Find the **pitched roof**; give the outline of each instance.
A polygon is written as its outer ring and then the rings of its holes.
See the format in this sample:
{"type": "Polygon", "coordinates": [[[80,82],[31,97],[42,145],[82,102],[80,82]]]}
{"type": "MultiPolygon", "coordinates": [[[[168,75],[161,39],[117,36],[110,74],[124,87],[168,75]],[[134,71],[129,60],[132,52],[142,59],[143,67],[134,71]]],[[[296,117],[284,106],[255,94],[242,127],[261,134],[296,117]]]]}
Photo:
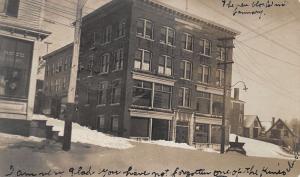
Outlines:
{"type": "Polygon", "coordinates": [[[283,127],[284,125],[290,133],[294,136],[295,136],[294,132],[288,127],[286,123],[279,118],[266,132],[266,133],[273,129],[279,122],[282,122],[283,123],[283,127]]]}
{"type": "Polygon", "coordinates": [[[244,127],[248,128],[249,127],[253,124],[256,119],[258,120],[260,127],[262,127],[261,123],[257,115],[244,115],[244,127]]]}

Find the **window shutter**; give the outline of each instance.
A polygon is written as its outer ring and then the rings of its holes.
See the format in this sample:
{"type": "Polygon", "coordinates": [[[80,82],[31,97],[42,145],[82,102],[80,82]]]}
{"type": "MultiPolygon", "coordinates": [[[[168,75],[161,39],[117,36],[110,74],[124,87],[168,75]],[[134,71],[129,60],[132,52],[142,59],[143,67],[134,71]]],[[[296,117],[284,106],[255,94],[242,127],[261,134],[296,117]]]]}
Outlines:
{"type": "Polygon", "coordinates": [[[6,15],[16,17],[18,16],[19,4],[19,0],[11,0],[7,1],[8,5],[7,3],[7,8],[6,15]]]}

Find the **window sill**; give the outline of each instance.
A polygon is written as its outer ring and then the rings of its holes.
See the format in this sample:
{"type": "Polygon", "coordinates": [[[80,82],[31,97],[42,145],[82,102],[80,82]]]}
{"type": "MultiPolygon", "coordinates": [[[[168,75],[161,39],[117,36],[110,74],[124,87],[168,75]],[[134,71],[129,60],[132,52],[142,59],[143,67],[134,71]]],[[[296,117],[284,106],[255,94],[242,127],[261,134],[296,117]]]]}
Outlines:
{"type": "Polygon", "coordinates": [[[181,78],[179,79],[187,81],[193,81],[191,79],[181,78]]]}
{"type": "Polygon", "coordinates": [[[176,46],[169,44],[166,43],[162,41],[160,41],[160,44],[174,48],[176,48],[176,46]]]}
{"type": "Polygon", "coordinates": [[[127,35],[123,35],[121,36],[120,36],[114,39],[115,41],[121,39],[125,37],[127,35]]]}
{"type": "Polygon", "coordinates": [[[138,38],[144,39],[149,41],[154,42],[154,40],[150,38],[144,37],[146,36],[136,35],[138,38]]]}
{"type": "Polygon", "coordinates": [[[119,106],[121,104],[119,103],[111,103],[110,106],[119,106]]]}
{"type": "Polygon", "coordinates": [[[193,53],[193,51],[192,50],[184,49],[183,50],[183,51],[191,53],[193,53]]]}
{"type": "Polygon", "coordinates": [[[200,56],[203,56],[208,58],[212,58],[212,56],[200,53],[200,56]]]}
{"type": "Polygon", "coordinates": [[[103,107],[106,105],[104,104],[100,104],[96,105],[96,108],[103,107]]]}

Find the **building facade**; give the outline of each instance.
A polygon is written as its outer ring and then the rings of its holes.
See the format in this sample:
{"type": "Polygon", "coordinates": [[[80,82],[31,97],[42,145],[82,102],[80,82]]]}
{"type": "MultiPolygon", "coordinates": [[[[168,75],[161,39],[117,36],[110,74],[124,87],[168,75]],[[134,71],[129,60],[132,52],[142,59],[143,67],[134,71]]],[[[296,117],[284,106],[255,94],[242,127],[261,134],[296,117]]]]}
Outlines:
{"type": "Polygon", "coordinates": [[[244,110],[245,102],[239,99],[239,88],[234,88],[234,96],[235,97],[231,98],[231,110],[229,118],[228,117],[230,128],[230,133],[232,133],[238,135],[243,136],[244,120],[244,110]]]}
{"type": "MultiPolygon", "coordinates": [[[[78,111],[80,124],[89,126],[94,129],[117,135],[138,139],[150,139],[155,140],[160,139],[193,144],[220,144],[221,126],[223,110],[224,65],[220,64],[225,60],[225,53],[228,61],[232,59],[232,48],[228,48],[225,52],[224,43],[220,39],[228,39],[227,44],[233,45],[233,39],[238,32],[218,24],[200,18],[159,2],[147,0],[126,0],[122,1],[114,0],[83,18],[77,89],[79,106],[78,111]]],[[[227,85],[231,85],[232,66],[228,64],[227,85]]],[[[230,89],[227,90],[226,104],[230,105],[230,89]]],[[[228,141],[228,125],[226,136],[228,141]]],[[[229,108],[225,115],[230,114],[229,108]]]]}
{"type": "Polygon", "coordinates": [[[246,137],[256,139],[261,136],[262,130],[263,128],[259,118],[257,115],[245,115],[244,118],[244,125],[243,136],[246,137]]]}
{"type": "Polygon", "coordinates": [[[41,30],[41,20],[43,15],[44,1],[39,1],[38,5],[32,6],[31,0],[0,0],[0,122],[0,130],[6,132],[12,132],[20,131],[19,133],[26,131],[29,125],[28,120],[32,118],[33,113],[36,84],[37,67],[39,60],[38,52],[41,45],[41,41],[51,33],[41,30]]]}
{"type": "Polygon", "coordinates": [[[60,118],[61,109],[61,105],[65,103],[67,98],[68,88],[70,77],[72,56],[73,50],[73,43],[72,43],[65,46],[46,55],[42,58],[45,60],[45,68],[44,89],[45,101],[43,107],[43,113],[50,115],[57,118],[60,118]]]}

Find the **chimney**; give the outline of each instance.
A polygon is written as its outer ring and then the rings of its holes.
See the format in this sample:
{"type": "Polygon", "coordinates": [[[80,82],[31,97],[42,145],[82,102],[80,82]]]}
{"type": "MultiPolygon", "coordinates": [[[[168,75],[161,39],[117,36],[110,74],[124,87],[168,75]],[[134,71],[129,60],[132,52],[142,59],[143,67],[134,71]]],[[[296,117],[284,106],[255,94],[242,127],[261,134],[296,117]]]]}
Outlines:
{"type": "Polygon", "coordinates": [[[234,98],[235,100],[239,100],[239,88],[234,88],[234,98]]]}
{"type": "Polygon", "coordinates": [[[272,117],[272,127],[275,123],[275,117],[272,117]]]}

